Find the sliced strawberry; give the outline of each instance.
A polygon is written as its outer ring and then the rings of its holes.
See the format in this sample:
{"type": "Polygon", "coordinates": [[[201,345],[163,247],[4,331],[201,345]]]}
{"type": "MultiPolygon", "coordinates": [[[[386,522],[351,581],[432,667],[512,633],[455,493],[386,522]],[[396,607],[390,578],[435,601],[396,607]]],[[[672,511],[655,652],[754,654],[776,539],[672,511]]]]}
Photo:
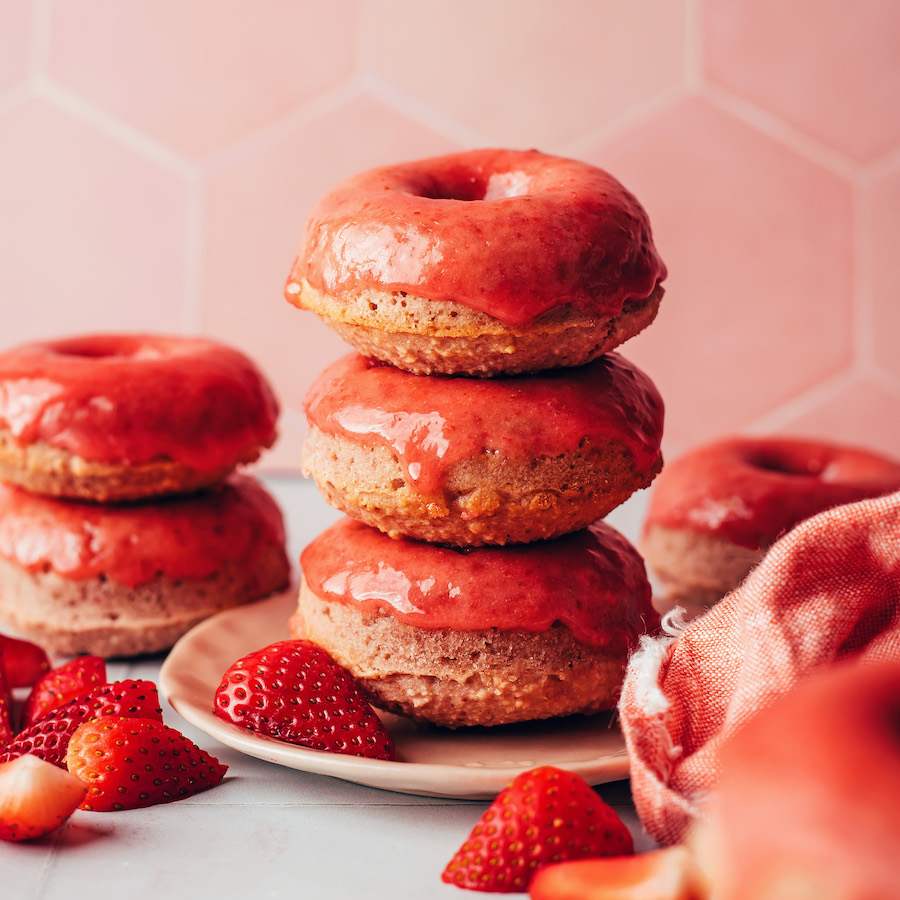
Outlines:
{"type": "Polygon", "coordinates": [[[162,722],[162,716],[157,689],[153,682],[142,680],[127,680],[103,686],[73,699],[53,709],[19,733],[0,755],[0,764],[27,753],[40,757],[62,768],[66,767],[65,759],[69,740],[77,728],[83,723],[99,717],[113,715],[123,717],[152,719],[162,722]]]}
{"type": "Polygon", "coordinates": [[[314,643],[306,640],[289,640],[275,643],[240,659],[227,670],[215,695],[214,712],[218,717],[253,731],[314,749],[384,760],[396,759],[393,741],[350,673],[335,662],[327,652],[314,643]]]}
{"type": "Polygon", "coordinates": [[[40,647],[32,642],[0,634],[0,653],[6,672],[9,688],[31,687],[51,669],[47,653],[40,647]]]}
{"type": "Polygon", "coordinates": [[[699,900],[703,895],[697,887],[692,858],[684,847],[674,846],[638,855],[568,861],[542,868],[534,875],[529,892],[532,900],[699,900]]]}
{"type": "Polygon", "coordinates": [[[6,747],[13,739],[15,732],[12,722],[12,695],[8,684],[2,657],[0,657],[0,749],[6,747]]]}
{"type": "Polygon", "coordinates": [[[52,709],[90,690],[107,683],[105,662],[101,657],[88,655],[75,658],[49,672],[35,683],[26,701],[23,713],[23,727],[27,727],[52,709]]]}
{"type": "Polygon", "coordinates": [[[66,759],[68,770],[88,785],[88,793],[81,807],[88,810],[107,811],[139,808],[182,799],[219,784],[228,767],[198,747],[178,731],[152,719],[105,716],[80,725],[70,739],[66,759]]]}
{"type": "Polygon", "coordinates": [[[580,776],[551,766],[543,766],[520,774],[494,800],[442,874],[442,881],[465,888],[489,892],[525,892],[534,874],[540,866],[569,859],[633,854],[633,840],[627,828],[612,808],[605,804],[580,776]]]}
{"type": "Polygon", "coordinates": [[[80,805],[88,789],[80,780],[68,772],[34,756],[26,755],[0,765],[0,840],[21,841],[40,837],[58,828],[80,805]]]}

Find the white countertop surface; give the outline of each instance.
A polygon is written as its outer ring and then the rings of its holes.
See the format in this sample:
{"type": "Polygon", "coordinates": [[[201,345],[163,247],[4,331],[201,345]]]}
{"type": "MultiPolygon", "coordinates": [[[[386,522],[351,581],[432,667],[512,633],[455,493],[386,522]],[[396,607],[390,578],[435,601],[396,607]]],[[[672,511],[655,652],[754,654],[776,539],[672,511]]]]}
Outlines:
{"type": "MultiPolygon", "coordinates": [[[[230,766],[221,785],[188,799],[146,809],[109,813],[76,812],[61,830],[34,843],[0,843],[0,896],[5,900],[68,900],[98,896],[176,900],[203,898],[360,898],[395,900],[479,896],[442,883],[441,872],[485,809],[487,802],[428,798],[374,789],[261,761],[222,745],[184,720],[163,698],[164,720],[230,766]]],[[[292,477],[270,476],[264,479],[281,504],[287,520],[292,558],[296,560],[303,545],[339,516],[322,501],[311,483],[292,477]]],[[[638,850],[654,846],[634,814],[627,780],[599,786],[599,794],[617,810],[633,833],[638,850]]],[[[130,662],[110,662],[109,679],[145,678],[156,682],[163,655],[130,662]]],[[[608,521],[632,539],[636,536],[646,497],[638,495],[612,514],[608,521]]]]}

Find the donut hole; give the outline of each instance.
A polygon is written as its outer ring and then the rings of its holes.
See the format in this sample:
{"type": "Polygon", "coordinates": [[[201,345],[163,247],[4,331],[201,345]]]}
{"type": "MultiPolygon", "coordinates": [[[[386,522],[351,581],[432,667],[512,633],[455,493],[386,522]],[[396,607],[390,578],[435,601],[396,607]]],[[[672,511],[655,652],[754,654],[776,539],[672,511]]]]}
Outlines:
{"type": "Polygon", "coordinates": [[[485,180],[483,175],[462,175],[457,178],[435,179],[422,194],[428,198],[441,200],[478,201],[489,201],[522,196],[530,192],[532,178],[522,170],[509,171],[493,173],[485,180]]]}
{"type": "MultiPolygon", "coordinates": [[[[143,344],[125,337],[108,335],[99,335],[74,338],[57,342],[52,347],[54,353],[59,356],[83,358],[88,359],[119,358],[133,357],[139,355],[148,355],[148,348],[143,344]]],[[[156,355],[154,351],[151,355],[156,355]]]]}
{"type": "Polygon", "coordinates": [[[808,458],[791,457],[770,451],[761,451],[753,456],[750,461],[753,466],[764,471],[790,476],[817,476],[821,474],[823,466],[821,460],[812,457],[808,458]]]}

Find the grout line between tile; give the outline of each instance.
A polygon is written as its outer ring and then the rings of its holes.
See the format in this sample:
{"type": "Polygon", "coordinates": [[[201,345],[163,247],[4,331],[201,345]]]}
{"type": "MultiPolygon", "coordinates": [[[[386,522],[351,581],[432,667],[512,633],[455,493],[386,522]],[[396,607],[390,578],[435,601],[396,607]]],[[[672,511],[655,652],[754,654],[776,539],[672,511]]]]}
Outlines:
{"type": "Polygon", "coordinates": [[[703,27],[702,4],[701,0],[686,0],[685,11],[685,84],[691,90],[698,91],[704,82],[703,51],[703,27]]]}
{"type": "Polygon", "coordinates": [[[51,43],[52,27],[51,13],[49,0],[33,0],[31,23],[31,42],[29,64],[29,81],[35,80],[48,75],[51,43]]]}
{"type": "Polygon", "coordinates": [[[360,72],[359,80],[363,89],[371,96],[379,100],[413,121],[428,128],[445,137],[461,147],[472,147],[489,146],[494,143],[489,137],[467,127],[452,117],[445,114],[372,71],[360,72]]]}
{"type": "Polygon", "coordinates": [[[239,138],[227,146],[215,152],[199,163],[204,175],[210,176],[266,148],[300,128],[336,110],[347,103],[357,98],[359,91],[354,75],[336,86],[297,106],[277,119],[239,138]]]}
{"type": "Polygon", "coordinates": [[[85,123],[92,126],[142,157],[175,174],[185,177],[190,174],[194,166],[192,161],[123,122],[109,115],[101,109],[69,91],[42,75],[37,75],[32,80],[32,88],[35,94],[85,123]]]}
{"type": "Polygon", "coordinates": [[[686,84],[679,84],[642,102],[633,104],[629,108],[602,125],[579,137],[565,143],[561,152],[568,155],[577,156],[590,152],[599,146],[611,142],[623,134],[663,114],[672,108],[696,95],[686,84]]]}
{"type": "Polygon", "coordinates": [[[861,168],[858,164],[805,134],[764,109],[716,85],[705,83],[701,88],[700,95],[714,106],[785,146],[792,151],[836,175],[851,181],[859,177],[861,168]]]}
{"type": "Polygon", "coordinates": [[[849,386],[861,374],[856,365],[852,365],[835,375],[821,381],[807,390],[792,397],[773,409],[746,424],[743,430],[747,434],[760,435],[778,432],[799,418],[832,399],[849,386]]]}

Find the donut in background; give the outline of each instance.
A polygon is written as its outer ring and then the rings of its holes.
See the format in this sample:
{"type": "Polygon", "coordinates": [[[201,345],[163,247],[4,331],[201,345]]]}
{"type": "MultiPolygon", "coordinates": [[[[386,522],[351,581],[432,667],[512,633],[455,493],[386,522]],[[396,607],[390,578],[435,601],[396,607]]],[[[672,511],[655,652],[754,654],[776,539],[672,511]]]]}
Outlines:
{"type": "Polygon", "coordinates": [[[275,439],[279,407],[271,387],[253,362],[237,350],[204,338],[139,334],[96,334],[26,344],[0,353],[0,479],[36,493],[101,502],[118,502],[199,490],[218,483],[240,464],[253,462],[275,439]]]}
{"type": "Polygon", "coordinates": [[[832,507],[900,490],[900,463],[864,449],[820,441],[783,437],[750,438],[731,437],[699,446],[668,463],[653,484],[640,547],[649,569],[662,585],[664,595],[656,600],[659,611],[680,604],[692,615],[703,611],[737,586],[778,538],[803,520],[832,507]]]}
{"type": "Polygon", "coordinates": [[[11,486],[0,485],[0,620],[52,653],[131,656],[163,650],[201,620],[221,610],[260,599],[288,586],[290,575],[281,510],[262,486],[248,476],[234,475],[226,482],[199,494],[136,504],[105,505],[39,496],[11,486]]]}

